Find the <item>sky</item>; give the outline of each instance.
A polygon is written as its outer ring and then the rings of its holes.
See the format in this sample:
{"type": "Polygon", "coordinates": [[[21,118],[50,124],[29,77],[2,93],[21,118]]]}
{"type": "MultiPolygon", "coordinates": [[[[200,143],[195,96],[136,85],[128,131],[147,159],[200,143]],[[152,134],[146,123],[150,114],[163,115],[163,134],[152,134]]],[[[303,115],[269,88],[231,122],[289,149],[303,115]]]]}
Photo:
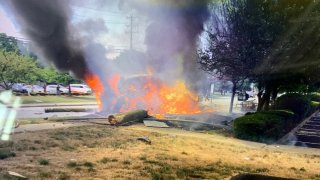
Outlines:
{"type": "MultiPolygon", "coordinates": [[[[129,48],[130,42],[130,20],[129,16],[132,15],[134,16],[133,21],[133,45],[136,50],[144,51],[144,42],[143,37],[144,31],[142,26],[145,26],[145,21],[142,22],[141,18],[137,18],[134,12],[126,11],[121,10],[118,6],[117,0],[111,1],[113,0],[104,1],[103,4],[96,4],[102,1],[81,1],[71,0],[72,18],[72,24],[76,25],[76,26],[90,19],[93,20],[98,20],[103,23],[106,27],[107,31],[100,34],[98,39],[100,43],[104,45],[109,49],[113,49],[113,51],[119,52],[129,48]]],[[[16,38],[21,40],[28,41],[28,39],[19,29],[19,25],[15,24],[13,19],[10,15],[10,12],[6,11],[3,6],[0,5],[0,33],[5,33],[10,36],[16,37],[16,38]]]]}
{"type": "Polygon", "coordinates": [[[0,6],[0,32],[2,33],[6,33],[7,35],[16,37],[21,38],[25,38],[21,32],[19,32],[18,28],[14,26],[13,22],[12,22],[6,14],[2,6],[0,6]]]}

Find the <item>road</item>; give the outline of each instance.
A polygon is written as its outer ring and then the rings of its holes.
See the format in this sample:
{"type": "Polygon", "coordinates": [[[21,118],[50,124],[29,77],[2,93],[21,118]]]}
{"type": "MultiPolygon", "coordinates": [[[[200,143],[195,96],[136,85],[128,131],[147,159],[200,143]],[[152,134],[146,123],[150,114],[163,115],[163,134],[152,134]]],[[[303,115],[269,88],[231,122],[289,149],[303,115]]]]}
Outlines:
{"type": "Polygon", "coordinates": [[[96,112],[97,110],[97,105],[93,104],[37,104],[33,105],[29,105],[20,107],[17,112],[17,119],[21,119],[36,118],[34,119],[41,118],[50,118],[66,117],[83,116],[91,114],[96,112]],[[87,112],[59,112],[49,113],[45,113],[45,109],[49,108],[82,108],[93,109],[87,112]]]}
{"type": "Polygon", "coordinates": [[[19,127],[14,129],[14,133],[31,132],[45,130],[51,129],[66,128],[76,126],[88,125],[84,123],[72,123],[58,122],[54,122],[56,123],[52,123],[34,124],[20,125],[19,127]]]}

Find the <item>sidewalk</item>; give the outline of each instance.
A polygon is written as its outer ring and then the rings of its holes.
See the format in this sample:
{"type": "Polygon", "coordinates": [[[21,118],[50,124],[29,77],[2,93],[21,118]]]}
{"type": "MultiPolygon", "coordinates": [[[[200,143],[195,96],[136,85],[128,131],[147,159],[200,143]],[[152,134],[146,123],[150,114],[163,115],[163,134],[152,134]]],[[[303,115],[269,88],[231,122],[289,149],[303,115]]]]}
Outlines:
{"type": "Polygon", "coordinates": [[[56,123],[51,123],[33,124],[21,125],[17,128],[12,131],[15,133],[31,132],[38,131],[51,129],[66,128],[76,126],[82,126],[86,124],[84,123],[60,122],[54,122],[56,123]]]}
{"type": "MultiPolygon", "coordinates": [[[[20,108],[29,107],[48,107],[65,106],[98,106],[97,103],[89,102],[85,102],[81,103],[42,103],[28,104],[24,104],[20,105],[20,108]]],[[[12,108],[12,106],[8,106],[8,108],[12,108]]]]}

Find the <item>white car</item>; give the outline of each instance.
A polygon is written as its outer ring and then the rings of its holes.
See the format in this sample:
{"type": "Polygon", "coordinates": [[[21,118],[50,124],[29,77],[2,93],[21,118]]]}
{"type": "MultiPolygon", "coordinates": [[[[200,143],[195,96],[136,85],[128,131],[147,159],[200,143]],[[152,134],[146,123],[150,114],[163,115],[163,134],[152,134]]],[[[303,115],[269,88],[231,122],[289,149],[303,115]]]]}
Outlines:
{"type": "Polygon", "coordinates": [[[26,85],[23,83],[16,83],[12,86],[12,90],[13,92],[22,93],[27,93],[27,91],[22,88],[26,85]]]}
{"type": "Polygon", "coordinates": [[[29,94],[44,94],[45,92],[44,93],[44,88],[42,86],[36,85],[26,85],[22,87],[22,90],[28,93],[29,94]]]}
{"type": "Polygon", "coordinates": [[[249,96],[250,97],[255,97],[255,95],[256,95],[254,91],[246,91],[246,92],[249,96]]]}
{"type": "MultiPolygon", "coordinates": [[[[46,92],[47,94],[56,95],[57,93],[57,87],[58,85],[47,85],[46,88],[46,92]]],[[[59,85],[60,88],[59,87],[60,94],[68,94],[69,90],[69,89],[63,86],[59,85]]]]}
{"type": "Polygon", "coordinates": [[[92,90],[86,85],[82,84],[70,84],[71,93],[74,94],[92,94],[92,90]]]}

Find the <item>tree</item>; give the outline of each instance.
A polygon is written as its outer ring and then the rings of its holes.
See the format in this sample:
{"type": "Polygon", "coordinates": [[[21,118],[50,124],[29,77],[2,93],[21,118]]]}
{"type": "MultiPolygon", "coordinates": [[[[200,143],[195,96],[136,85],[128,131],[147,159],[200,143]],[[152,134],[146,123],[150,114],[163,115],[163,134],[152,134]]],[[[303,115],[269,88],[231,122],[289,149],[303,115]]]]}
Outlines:
{"type": "Polygon", "coordinates": [[[0,33],[0,49],[1,49],[8,52],[18,52],[16,53],[20,54],[20,51],[18,47],[18,42],[14,37],[8,36],[4,33],[0,33]]]}
{"type": "Polygon", "coordinates": [[[245,80],[251,77],[254,73],[254,69],[259,62],[266,57],[266,50],[271,47],[275,32],[277,29],[276,25],[279,24],[280,16],[274,16],[272,21],[270,17],[271,12],[267,11],[270,4],[264,1],[244,0],[227,0],[222,3],[213,5],[211,18],[207,30],[208,40],[207,47],[199,52],[200,58],[200,63],[204,70],[221,76],[228,79],[233,83],[232,96],[231,98],[229,112],[232,112],[233,103],[235,95],[237,89],[241,87],[245,80]]]}
{"type": "MultiPolygon", "coordinates": [[[[268,110],[271,97],[275,98],[281,87],[283,89],[288,85],[294,83],[299,83],[310,84],[317,77],[315,73],[319,68],[317,58],[319,35],[316,34],[319,22],[312,25],[308,18],[307,14],[314,15],[319,8],[316,1],[308,0],[285,0],[281,1],[249,0],[228,0],[213,7],[213,12],[208,31],[208,47],[200,52],[200,62],[204,70],[210,72],[219,73],[223,76],[229,76],[231,80],[236,81],[247,78],[253,82],[257,83],[259,91],[258,96],[259,103],[258,110],[268,110]],[[307,60],[311,63],[300,63],[307,60]],[[305,22],[301,23],[301,17],[305,22]],[[299,68],[295,65],[299,63],[299,68]]],[[[232,99],[230,109],[232,109],[232,99]]]]}
{"type": "Polygon", "coordinates": [[[46,83],[54,83],[67,85],[71,83],[80,83],[81,81],[74,78],[68,73],[61,73],[55,70],[54,68],[50,67],[44,67],[46,68],[41,68],[38,74],[39,76],[39,80],[40,80],[46,83]]]}
{"type": "Polygon", "coordinates": [[[55,83],[64,84],[77,83],[81,82],[79,80],[75,79],[67,73],[60,73],[51,67],[43,67],[38,63],[36,62],[37,56],[31,52],[28,51],[26,46],[22,44],[18,47],[19,41],[13,37],[8,36],[4,33],[0,33],[0,70],[3,70],[0,74],[0,81],[2,82],[1,86],[6,89],[10,89],[14,83],[33,83],[37,81],[48,83],[55,83]],[[22,49],[21,51],[19,47],[22,49]]]}
{"type": "Polygon", "coordinates": [[[277,38],[264,61],[259,64],[255,69],[257,73],[260,77],[257,81],[260,87],[260,91],[258,95],[259,101],[258,110],[268,110],[270,98],[274,100],[276,98],[278,91],[301,91],[305,87],[311,87],[319,82],[319,78],[318,74],[320,61],[318,60],[319,54],[319,43],[320,38],[318,34],[319,22],[318,18],[320,13],[319,1],[307,0],[292,1],[279,1],[276,7],[283,17],[281,35],[281,37],[277,38]]]}
{"type": "Polygon", "coordinates": [[[15,83],[25,82],[26,83],[31,83],[35,82],[38,78],[37,73],[39,70],[35,62],[36,61],[31,58],[26,56],[19,55],[15,52],[9,52],[2,50],[0,50],[0,79],[1,83],[0,86],[6,89],[11,89],[12,85],[15,83]]]}

